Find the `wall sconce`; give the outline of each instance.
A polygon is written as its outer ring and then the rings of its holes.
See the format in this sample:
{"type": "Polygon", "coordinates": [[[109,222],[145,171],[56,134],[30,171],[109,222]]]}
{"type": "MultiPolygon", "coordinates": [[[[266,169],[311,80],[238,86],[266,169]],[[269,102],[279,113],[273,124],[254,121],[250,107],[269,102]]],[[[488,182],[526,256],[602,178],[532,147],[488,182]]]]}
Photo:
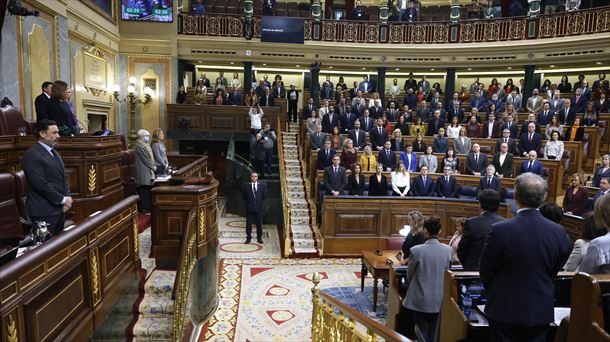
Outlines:
{"type": "Polygon", "coordinates": [[[122,102],[127,104],[129,111],[129,148],[134,148],[137,137],[135,127],[135,115],[136,117],[135,109],[137,105],[141,104],[146,105],[152,101],[152,96],[153,92],[150,87],[144,87],[144,99],[142,100],[136,93],[136,85],[137,79],[133,76],[129,78],[129,85],[127,89],[128,94],[122,99],[120,99],[119,94],[120,90],[120,86],[116,84],[112,86],[113,96],[117,103],[121,103],[122,102]]]}

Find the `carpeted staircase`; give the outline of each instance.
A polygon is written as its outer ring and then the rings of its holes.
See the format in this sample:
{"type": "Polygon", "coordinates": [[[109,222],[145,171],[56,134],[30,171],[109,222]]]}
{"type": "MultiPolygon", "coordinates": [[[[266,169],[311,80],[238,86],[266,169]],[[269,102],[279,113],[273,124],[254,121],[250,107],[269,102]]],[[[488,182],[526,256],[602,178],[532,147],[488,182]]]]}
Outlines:
{"type": "Polygon", "coordinates": [[[299,152],[297,141],[297,133],[300,126],[296,123],[290,123],[289,132],[282,132],[284,159],[284,163],[286,170],[286,178],[288,193],[288,202],[290,206],[290,235],[292,252],[292,256],[297,257],[306,257],[319,256],[319,252],[315,233],[316,227],[314,226],[315,218],[315,213],[310,209],[315,207],[310,202],[307,195],[306,182],[304,178],[303,167],[299,152]]]}

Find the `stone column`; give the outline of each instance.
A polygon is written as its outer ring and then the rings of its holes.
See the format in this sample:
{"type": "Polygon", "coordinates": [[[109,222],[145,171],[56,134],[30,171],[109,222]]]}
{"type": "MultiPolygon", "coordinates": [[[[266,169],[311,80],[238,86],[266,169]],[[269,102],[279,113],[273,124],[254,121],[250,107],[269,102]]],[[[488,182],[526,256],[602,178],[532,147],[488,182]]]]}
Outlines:
{"type": "Polygon", "coordinates": [[[445,82],[445,90],[444,88],[445,96],[444,100],[445,104],[444,107],[447,108],[452,108],[451,104],[453,95],[455,92],[456,68],[447,68],[447,72],[445,82]]]}
{"type": "Polygon", "coordinates": [[[319,74],[321,63],[317,62],[310,64],[310,72],[311,76],[310,85],[310,97],[312,98],[315,105],[318,106],[319,102],[319,94],[320,90],[319,79],[319,74]]]}
{"type": "Polygon", "coordinates": [[[385,79],[387,67],[378,67],[377,72],[377,81],[376,90],[379,94],[380,99],[382,103],[382,106],[385,106],[385,79]]]}
{"type": "Polygon", "coordinates": [[[244,66],[244,76],[243,78],[244,82],[243,89],[244,93],[243,95],[245,101],[245,98],[252,86],[252,69],[253,63],[251,62],[243,62],[244,66]]]}
{"type": "Polygon", "coordinates": [[[525,65],[524,68],[525,73],[524,82],[524,86],[521,90],[522,99],[521,101],[522,107],[525,107],[527,103],[527,99],[532,96],[532,94],[534,87],[534,79],[535,65],[525,65]]]}

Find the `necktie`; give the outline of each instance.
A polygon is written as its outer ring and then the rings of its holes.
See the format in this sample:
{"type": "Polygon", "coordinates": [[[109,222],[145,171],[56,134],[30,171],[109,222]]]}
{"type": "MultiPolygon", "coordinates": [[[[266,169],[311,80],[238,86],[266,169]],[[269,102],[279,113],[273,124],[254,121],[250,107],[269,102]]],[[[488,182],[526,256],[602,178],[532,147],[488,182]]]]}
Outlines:
{"type": "Polygon", "coordinates": [[[252,186],[253,193],[256,197],[256,192],[257,188],[256,187],[256,183],[253,183],[252,186]]]}
{"type": "Polygon", "coordinates": [[[445,178],[446,184],[450,183],[449,182],[449,178],[447,175],[445,178]]]}
{"type": "Polygon", "coordinates": [[[338,170],[338,168],[336,167],[334,167],[334,171],[335,175],[337,174],[338,170]]]}
{"type": "Polygon", "coordinates": [[[478,154],[479,153],[475,154],[475,165],[478,165],[478,154]]]}
{"type": "Polygon", "coordinates": [[[504,143],[508,143],[508,138],[505,138],[504,141],[504,143]]]}
{"type": "Polygon", "coordinates": [[[382,130],[380,126],[378,130],[380,135],[382,134],[382,130]]]}
{"type": "Polygon", "coordinates": [[[528,139],[531,143],[532,139],[532,133],[529,133],[529,138],[528,139]]]}
{"type": "Polygon", "coordinates": [[[326,148],[326,153],[327,159],[329,157],[329,153],[330,153],[328,148],[327,150],[326,148]]]}
{"type": "Polygon", "coordinates": [[[530,172],[532,168],[532,164],[533,164],[530,160],[528,168],[528,172],[530,172]]]}
{"type": "Polygon", "coordinates": [[[426,182],[426,177],[424,176],[422,179],[423,181],[424,186],[426,182]]]}
{"type": "Polygon", "coordinates": [[[386,150],[386,154],[389,161],[390,155],[390,150],[386,150]]]}
{"type": "Polygon", "coordinates": [[[490,177],[488,177],[488,185],[491,186],[491,184],[492,178],[490,177]]]}

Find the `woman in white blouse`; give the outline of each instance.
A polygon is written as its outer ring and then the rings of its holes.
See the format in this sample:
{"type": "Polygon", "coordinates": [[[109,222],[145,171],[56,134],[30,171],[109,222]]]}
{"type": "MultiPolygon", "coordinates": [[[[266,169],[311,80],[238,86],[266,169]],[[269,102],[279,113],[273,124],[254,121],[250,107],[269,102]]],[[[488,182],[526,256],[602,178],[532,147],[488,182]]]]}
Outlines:
{"type": "Polygon", "coordinates": [[[391,178],[393,193],[394,196],[406,197],[407,194],[410,188],[410,176],[406,169],[403,160],[398,161],[397,166],[395,171],[391,172],[391,178]]]}
{"type": "Polygon", "coordinates": [[[233,78],[231,82],[232,87],[236,87],[234,88],[239,89],[241,85],[241,80],[240,82],[239,76],[237,72],[236,72],[234,73],[233,74],[233,78]]]}
{"type": "Polygon", "coordinates": [[[549,159],[554,159],[561,160],[564,150],[564,144],[559,138],[559,132],[553,131],[551,134],[551,139],[547,143],[544,149],[544,158],[549,159]]]}
{"type": "Polygon", "coordinates": [[[428,172],[431,173],[435,173],[437,168],[437,157],[433,155],[433,151],[432,146],[427,146],[426,153],[421,156],[419,164],[420,168],[424,165],[428,167],[428,172]]]}
{"type": "Polygon", "coordinates": [[[458,122],[458,117],[453,115],[451,123],[447,128],[447,136],[450,137],[454,138],[458,138],[460,134],[461,127],[458,122]]]}

